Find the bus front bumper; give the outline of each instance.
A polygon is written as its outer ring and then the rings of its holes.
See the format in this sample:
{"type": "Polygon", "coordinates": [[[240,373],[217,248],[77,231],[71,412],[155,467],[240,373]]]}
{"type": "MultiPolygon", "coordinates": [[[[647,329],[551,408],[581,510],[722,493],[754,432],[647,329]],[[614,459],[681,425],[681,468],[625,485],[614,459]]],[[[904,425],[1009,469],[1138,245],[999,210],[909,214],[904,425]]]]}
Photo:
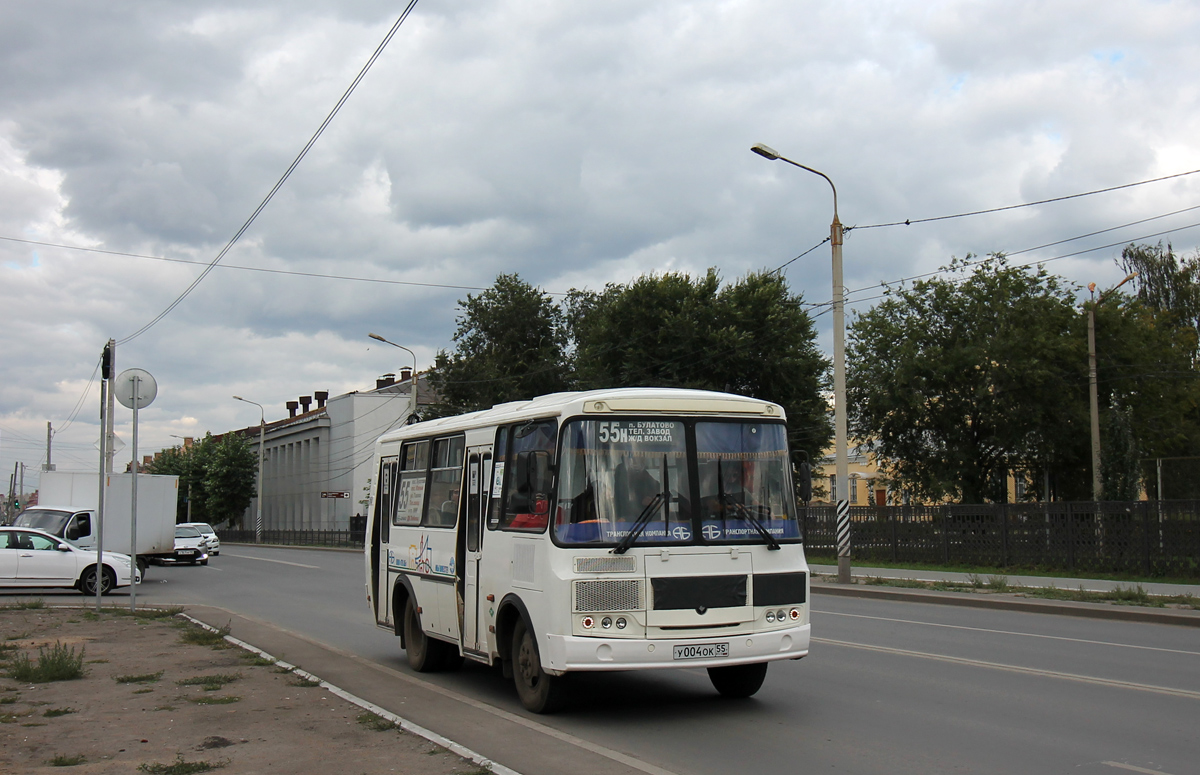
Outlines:
{"type": "Polygon", "coordinates": [[[796,627],[763,632],[697,638],[655,639],[608,638],[548,635],[547,653],[542,658],[544,670],[552,674],[579,671],[603,671],[670,668],[679,667],[715,667],[799,658],[808,655],[811,624],[796,627]],[[716,650],[695,648],[725,646],[726,656],[682,658],[686,655],[716,650]]]}

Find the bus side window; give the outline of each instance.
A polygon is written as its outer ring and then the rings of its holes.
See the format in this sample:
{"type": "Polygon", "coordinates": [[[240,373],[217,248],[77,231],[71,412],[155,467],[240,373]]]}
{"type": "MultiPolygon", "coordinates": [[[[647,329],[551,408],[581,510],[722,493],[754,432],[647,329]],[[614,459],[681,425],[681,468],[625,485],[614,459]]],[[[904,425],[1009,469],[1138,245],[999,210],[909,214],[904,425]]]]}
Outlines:
{"type": "Polygon", "coordinates": [[[541,531],[547,527],[549,519],[549,506],[553,475],[552,456],[557,436],[557,424],[555,420],[528,422],[514,427],[512,447],[512,471],[508,474],[503,491],[503,506],[500,523],[501,529],[541,531]]]}
{"type": "Polygon", "coordinates": [[[509,427],[501,427],[498,431],[495,445],[494,462],[492,468],[492,479],[489,484],[490,490],[487,524],[489,529],[493,530],[498,528],[500,524],[503,502],[501,497],[507,465],[508,453],[509,427]]]}
{"type": "Polygon", "coordinates": [[[375,520],[379,527],[381,541],[385,543],[389,541],[389,529],[395,509],[395,481],[397,469],[397,460],[395,456],[381,458],[379,469],[374,502],[375,508],[375,520]]]}
{"type": "Polygon", "coordinates": [[[393,518],[393,525],[420,525],[427,484],[430,441],[424,441],[405,443],[401,453],[399,480],[397,488],[397,503],[393,518]]]}
{"type": "Polygon", "coordinates": [[[462,476],[462,465],[465,447],[465,436],[434,440],[432,451],[431,472],[428,497],[424,509],[423,525],[438,527],[452,527],[457,524],[462,476]]]}

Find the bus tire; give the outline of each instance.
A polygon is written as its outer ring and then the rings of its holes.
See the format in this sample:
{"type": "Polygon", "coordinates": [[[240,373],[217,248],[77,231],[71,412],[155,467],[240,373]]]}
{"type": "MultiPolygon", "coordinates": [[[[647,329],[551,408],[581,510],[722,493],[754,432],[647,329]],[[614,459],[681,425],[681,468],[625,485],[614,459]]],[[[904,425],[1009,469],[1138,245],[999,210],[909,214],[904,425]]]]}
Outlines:
{"type": "Polygon", "coordinates": [[[535,636],[529,630],[523,617],[515,623],[511,653],[513,678],[520,701],[527,710],[538,714],[551,713],[560,708],[565,696],[563,689],[563,677],[547,675],[542,668],[535,636]]]}
{"type": "Polygon", "coordinates": [[[750,664],[708,668],[708,673],[713,686],[723,697],[738,698],[745,698],[754,695],[762,686],[767,670],[768,662],[750,664]]]}
{"type": "Polygon", "coordinates": [[[447,670],[454,670],[461,666],[463,659],[454,645],[430,637],[423,631],[413,598],[409,595],[405,604],[403,621],[405,650],[411,667],[418,672],[433,672],[447,670]]]}

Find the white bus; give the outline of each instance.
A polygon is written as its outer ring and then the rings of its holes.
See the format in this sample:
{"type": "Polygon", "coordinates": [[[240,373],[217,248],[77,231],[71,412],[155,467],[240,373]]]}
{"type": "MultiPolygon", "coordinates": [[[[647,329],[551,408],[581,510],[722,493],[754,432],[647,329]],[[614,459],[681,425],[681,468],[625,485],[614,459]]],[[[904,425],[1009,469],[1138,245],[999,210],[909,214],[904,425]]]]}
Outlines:
{"type": "Polygon", "coordinates": [[[409,425],[380,437],[365,549],[367,597],[378,625],[396,633],[415,671],[454,669],[466,659],[503,667],[527,710],[548,713],[562,701],[565,673],[703,666],[722,695],[746,697],[761,688],[769,661],[806,657],[810,645],[809,587],[782,407],[762,400],[697,390],[635,388],[557,394],[499,405],[488,410],[409,425]]]}

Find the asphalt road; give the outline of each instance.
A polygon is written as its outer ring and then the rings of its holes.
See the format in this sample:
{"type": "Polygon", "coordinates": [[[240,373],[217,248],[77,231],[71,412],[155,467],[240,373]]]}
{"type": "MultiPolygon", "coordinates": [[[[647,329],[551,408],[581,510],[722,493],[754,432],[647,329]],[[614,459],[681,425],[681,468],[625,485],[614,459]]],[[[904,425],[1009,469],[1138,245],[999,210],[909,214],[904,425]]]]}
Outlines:
{"type": "MultiPolygon", "coordinates": [[[[764,688],[750,701],[730,701],[717,698],[703,670],[692,669],[575,676],[572,707],[557,716],[533,717],[521,710],[511,686],[494,671],[469,664],[460,671],[421,679],[674,773],[842,772],[861,773],[1096,773],[1149,772],[1189,775],[1200,770],[1200,639],[1195,628],[814,595],[813,650],[808,659],[772,664],[764,688]]],[[[139,602],[216,605],[284,628],[408,674],[397,639],[373,626],[365,601],[361,556],[344,552],[227,546],[207,567],[154,567],[138,593],[139,602]]],[[[320,665],[304,666],[320,675],[320,665]]]]}

